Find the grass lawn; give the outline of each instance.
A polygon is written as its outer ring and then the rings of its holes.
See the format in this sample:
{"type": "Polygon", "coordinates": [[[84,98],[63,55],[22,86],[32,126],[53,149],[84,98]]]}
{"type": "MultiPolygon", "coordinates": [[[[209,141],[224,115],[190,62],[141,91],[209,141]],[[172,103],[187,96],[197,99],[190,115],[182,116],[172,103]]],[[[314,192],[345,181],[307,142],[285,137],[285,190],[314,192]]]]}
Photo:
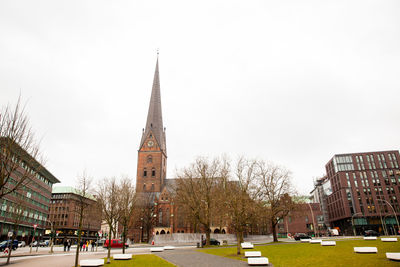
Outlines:
{"type": "Polygon", "coordinates": [[[146,254],[144,255],[133,255],[133,256],[132,260],[115,260],[111,259],[111,264],[104,264],[104,267],[130,267],[134,266],[149,267],[159,266],[164,267],[172,267],[176,265],[172,264],[157,256],[152,254],[146,254]]]}
{"type": "MultiPolygon", "coordinates": [[[[261,251],[262,255],[268,258],[271,263],[276,267],[314,266],[360,266],[364,267],[371,266],[377,267],[384,266],[400,266],[399,262],[391,261],[386,259],[386,252],[400,252],[400,242],[383,242],[378,239],[377,241],[351,240],[346,240],[336,241],[336,246],[321,246],[320,244],[298,243],[278,243],[262,246],[255,246],[254,251],[261,251]],[[353,247],[378,247],[378,254],[358,254],[354,253],[353,247]]],[[[248,261],[244,256],[244,250],[242,250],[242,255],[236,256],[237,247],[225,247],[227,248],[201,249],[197,251],[231,258],[239,260],[248,261]]]]}

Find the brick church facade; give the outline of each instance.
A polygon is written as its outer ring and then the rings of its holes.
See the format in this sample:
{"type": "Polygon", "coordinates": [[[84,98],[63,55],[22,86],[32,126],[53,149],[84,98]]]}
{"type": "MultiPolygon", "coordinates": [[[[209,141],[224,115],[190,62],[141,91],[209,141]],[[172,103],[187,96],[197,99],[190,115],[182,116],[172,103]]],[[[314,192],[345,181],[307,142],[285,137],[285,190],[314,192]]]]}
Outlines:
{"type": "Polygon", "coordinates": [[[134,237],[135,241],[150,241],[153,235],[163,234],[192,232],[190,224],[185,222],[183,214],[178,213],[179,209],[174,203],[173,197],[174,187],[176,183],[176,179],[166,179],[167,167],[167,160],[166,137],[162,116],[160,87],[159,68],[158,57],[157,59],[151,95],[148,112],[146,126],[143,130],[138,152],[136,187],[137,194],[142,200],[141,209],[142,213],[135,227],[136,231],[134,237]]]}

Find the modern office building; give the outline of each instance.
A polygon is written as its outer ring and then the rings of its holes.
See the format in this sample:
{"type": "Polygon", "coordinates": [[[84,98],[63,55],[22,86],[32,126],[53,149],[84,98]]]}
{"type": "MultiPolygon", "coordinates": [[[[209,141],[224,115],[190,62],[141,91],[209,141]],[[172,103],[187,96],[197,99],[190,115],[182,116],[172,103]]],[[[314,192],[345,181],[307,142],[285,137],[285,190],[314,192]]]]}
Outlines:
{"type": "MultiPolygon", "coordinates": [[[[50,207],[50,213],[47,228],[49,233],[52,227],[57,234],[57,241],[60,242],[65,238],[74,240],[78,237],[79,223],[79,205],[81,197],[78,191],[71,187],[54,187],[53,189],[50,207]]],[[[83,198],[87,205],[84,215],[83,220],[82,236],[84,240],[96,240],[97,236],[96,235],[101,228],[101,213],[96,204],[96,201],[94,197],[83,198]]]]}
{"type": "Polygon", "coordinates": [[[321,181],[325,188],[325,199],[330,223],[332,228],[337,228],[344,234],[349,235],[355,233],[360,234],[365,230],[372,229],[384,234],[394,234],[399,231],[398,223],[400,212],[399,202],[400,194],[400,156],[398,150],[386,151],[344,154],[335,155],[326,165],[326,170],[327,174],[325,180],[321,181]]]}
{"type": "Polygon", "coordinates": [[[0,201],[1,206],[0,219],[0,226],[1,240],[6,239],[9,232],[14,231],[18,240],[23,240],[29,243],[33,236],[43,236],[45,232],[46,222],[48,218],[52,188],[53,184],[61,182],[57,178],[52,175],[47,169],[18,145],[14,142],[11,147],[9,144],[10,140],[3,137],[0,140],[0,146],[3,154],[2,163],[5,163],[4,167],[6,170],[8,164],[12,171],[5,187],[12,187],[23,180],[22,184],[13,192],[2,197],[0,201]],[[9,158],[3,155],[10,153],[9,158]]]}

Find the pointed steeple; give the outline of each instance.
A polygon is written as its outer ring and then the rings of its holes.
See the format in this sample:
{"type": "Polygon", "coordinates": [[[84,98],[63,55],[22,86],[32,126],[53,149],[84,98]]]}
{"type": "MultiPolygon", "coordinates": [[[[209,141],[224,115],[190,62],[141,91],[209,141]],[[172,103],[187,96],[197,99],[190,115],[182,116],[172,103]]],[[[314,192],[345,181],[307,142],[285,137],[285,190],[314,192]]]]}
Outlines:
{"type": "Polygon", "coordinates": [[[157,58],[156,65],[153,82],[152,90],[147,118],[146,127],[143,134],[140,146],[141,148],[145,140],[151,132],[156,139],[162,150],[166,150],[165,143],[165,134],[163,125],[161,104],[160,83],[159,74],[158,51],[157,54],[157,58]]]}

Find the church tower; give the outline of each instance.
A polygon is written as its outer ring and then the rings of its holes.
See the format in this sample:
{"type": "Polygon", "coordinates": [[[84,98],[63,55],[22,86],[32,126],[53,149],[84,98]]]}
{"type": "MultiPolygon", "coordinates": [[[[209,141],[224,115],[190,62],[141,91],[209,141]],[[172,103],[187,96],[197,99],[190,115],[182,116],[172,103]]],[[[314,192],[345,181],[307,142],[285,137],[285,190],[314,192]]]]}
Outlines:
{"type": "Polygon", "coordinates": [[[166,145],[165,129],[163,126],[160,89],[158,54],[157,55],[157,59],[153,83],[147,118],[146,127],[143,129],[142,136],[138,152],[137,176],[136,183],[136,192],[160,192],[165,183],[166,175],[167,158],[166,145]]]}

